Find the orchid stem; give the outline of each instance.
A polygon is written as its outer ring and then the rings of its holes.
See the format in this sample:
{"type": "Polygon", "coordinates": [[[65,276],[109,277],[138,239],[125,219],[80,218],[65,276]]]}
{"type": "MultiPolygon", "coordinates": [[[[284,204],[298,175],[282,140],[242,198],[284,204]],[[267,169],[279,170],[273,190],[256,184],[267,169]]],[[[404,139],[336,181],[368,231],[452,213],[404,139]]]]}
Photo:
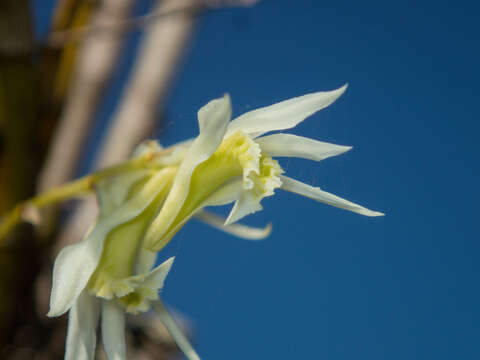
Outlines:
{"type": "Polygon", "coordinates": [[[141,169],[147,167],[147,163],[151,160],[153,154],[148,154],[135,158],[121,164],[109,167],[76,180],[38,195],[23,202],[18,204],[1,220],[0,227],[0,245],[11,230],[23,219],[22,215],[26,209],[32,209],[35,211],[41,208],[75,197],[86,195],[92,191],[96,183],[103,179],[121,174],[127,171],[131,171],[141,169]]]}

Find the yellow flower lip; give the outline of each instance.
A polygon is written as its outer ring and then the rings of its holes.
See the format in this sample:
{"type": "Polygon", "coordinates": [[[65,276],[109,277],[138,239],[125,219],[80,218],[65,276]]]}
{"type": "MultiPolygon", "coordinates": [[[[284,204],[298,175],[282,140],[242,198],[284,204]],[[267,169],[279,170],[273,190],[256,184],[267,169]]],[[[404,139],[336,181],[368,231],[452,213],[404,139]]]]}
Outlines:
{"type": "MultiPolygon", "coordinates": [[[[146,247],[153,251],[158,251],[168,242],[187,220],[191,218],[198,210],[208,205],[212,200],[219,197],[219,190],[231,185],[236,180],[241,180],[237,187],[231,191],[240,195],[233,195],[233,200],[237,200],[241,206],[237,205],[225,225],[233,222],[244,215],[261,209],[260,200],[266,196],[273,195],[273,190],[281,185],[279,176],[283,171],[275,160],[266,155],[263,155],[259,146],[247,134],[237,131],[223,141],[212,155],[206,160],[198,165],[191,174],[186,197],[183,203],[179,199],[173,198],[167,199],[159,215],[161,218],[163,209],[171,204],[178,208],[174,219],[163,234],[162,242],[150,248],[148,244],[148,232],[146,236],[146,247]]],[[[150,228],[155,227],[156,218],[150,228]]],[[[226,196],[231,197],[231,193],[226,196]]]]}

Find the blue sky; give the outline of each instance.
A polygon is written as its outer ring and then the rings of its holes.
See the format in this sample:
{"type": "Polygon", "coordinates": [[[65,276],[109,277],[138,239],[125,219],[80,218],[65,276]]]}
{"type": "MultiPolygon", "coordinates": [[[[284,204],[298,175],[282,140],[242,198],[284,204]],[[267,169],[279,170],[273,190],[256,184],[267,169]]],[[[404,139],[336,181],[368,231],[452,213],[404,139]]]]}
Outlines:
{"type": "MultiPolygon", "coordinates": [[[[164,301],[190,318],[195,330],[195,347],[203,359],[369,359],[478,359],[480,334],[478,240],[479,167],[477,141],[479,130],[478,92],[480,51],[477,15],[480,7],[473,1],[336,2],[267,0],[252,8],[222,10],[202,16],[167,105],[165,127],[157,136],[166,145],[197,135],[196,112],[204,103],[227,92],[231,94],[235,115],[305,93],[336,88],[348,82],[350,88],[336,103],[305,121],[292,132],[324,141],[355,146],[351,152],[317,163],[294,159],[280,160],[289,175],[388,215],[383,218],[366,218],[280,191],[263,202],[265,210],[246,219],[249,224],[260,225],[273,221],[273,235],[261,242],[245,242],[191,221],[179,234],[160,257],[177,256],[163,294],[164,301]]],[[[95,145],[120,93],[113,91],[98,116],[98,124],[90,145],[95,145]]],[[[126,52],[112,88],[125,80],[133,51],[126,52]]],[[[46,21],[47,8],[36,1],[39,32],[46,21]]],[[[133,50],[139,34],[133,35],[129,45],[133,50]]]]}

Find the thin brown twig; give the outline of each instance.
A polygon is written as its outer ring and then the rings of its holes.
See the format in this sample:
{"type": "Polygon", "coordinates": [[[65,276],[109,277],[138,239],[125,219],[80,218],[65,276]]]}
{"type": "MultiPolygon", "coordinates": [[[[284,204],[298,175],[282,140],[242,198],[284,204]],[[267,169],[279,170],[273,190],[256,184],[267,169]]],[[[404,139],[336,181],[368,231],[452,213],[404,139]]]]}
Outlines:
{"type": "Polygon", "coordinates": [[[46,42],[48,46],[56,48],[62,47],[74,42],[82,41],[88,36],[111,32],[126,31],[134,29],[139,29],[149,25],[165,17],[174,16],[184,14],[188,14],[192,15],[206,10],[220,8],[226,6],[251,6],[259,0],[220,0],[216,1],[208,0],[196,0],[196,3],[186,5],[171,9],[155,11],[135,18],[125,19],[114,24],[104,25],[90,25],[68,30],[53,32],[49,37],[46,42]]]}
{"type": "Polygon", "coordinates": [[[188,13],[193,14],[208,7],[203,3],[198,3],[196,4],[183,6],[178,8],[154,12],[144,15],[120,21],[114,24],[106,25],[98,25],[86,26],[75,29],[55,32],[50,35],[47,41],[47,44],[52,47],[62,47],[73,42],[77,42],[83,40],[87,37],[93,35],[100,35],[106,32],[128,31],[129,30],[141,28],[153,22],[168,16],[173,16],[188,13]]]}

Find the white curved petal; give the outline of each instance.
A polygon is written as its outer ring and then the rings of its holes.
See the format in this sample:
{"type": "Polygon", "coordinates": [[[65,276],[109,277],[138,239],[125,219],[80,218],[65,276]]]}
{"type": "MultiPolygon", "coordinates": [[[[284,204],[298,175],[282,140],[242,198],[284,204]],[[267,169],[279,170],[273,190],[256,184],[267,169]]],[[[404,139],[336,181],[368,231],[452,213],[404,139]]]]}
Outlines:
{"type": "Polygon", "coordinates": [[[69,312],[68,328],[66,341],[65,360],[93,360],[94,358],[96,343],[96,330],[98,323],[100,308],[99,299],[89,295],[84,290],[78,297],[76,302],[69,312]]]}
{"type": "Polygon", "coordinates": [[[347,89],[347,84],[340,88],[332,91],[320,92],[313,93],[283,101],[275,104],[248,112],[233,120],[228,127],[227,136],[238,130],[257,136],[267,132],[292,128],[309,116],[333,103],[347,89]]]}
{"type": "Polygon", "coordinates": [[[121,207],[116,210],[110,215],[100,219],[93,225],[83,241],[77,244],[66,247],[60,252],[55,261],[53,273],[52,287],[52,291],[50,299],[50,310],[47,315],[51,317],[61,315],[70,309],[77,297],[87,284],[90,277],[93,273],[100,259],[106,237],[110,231],[119,225],[128,221],[141,214],[162,189],[165,183],[165,172],[172,171],[168,169],[164,169],[155,174],[145,185],[138,194],[128,201],[121,207]]]}
{"type": "Polygon", "coordinates": [[[260,228],[252,227],[241,224],[236,224],[224,225],[226,219],[213,213],[203,210],[197,212],[194,216],[197,220],[201,221],[217,229],[238,237],[249,240],[260,240],[266,238],[271,232],[272,228],[272,224],[270,222],[265,228],[260,228]]]}
{"type": "Polygon", "coordinates": [[[263,209],[262,205],[260,204],[259,199],[255,197],[249,192],[242,192],[240,196],[235,203],[231,211],[226,220],[224,225],[227,226],[239,220],[247,215],[254,213],[263,209]]]}
{"type": "Polygon", "coordinates": [[[88,238],[79,243],[65,247],[59,254],[56,259],[54,265],[52,285],[52,292],[50,298],[50,309],[47,316],[52,317],[62,315],[71,308],[86,285],[97,265],[103,248],[103,238],[99,237],[93,237],[89,242],[88,238]]]}
{"type": "Polygon", "coordinates": [[[352,147],[348,146],[344,146],[323,142],[304,137],[288,134],[279,133],[255,139],[255,142],[259,144],[263,152],[273,157],[283,157],[281,156],[303,158],[318,161],[320,161],[330,157],[338,155],[350,150],[352,147]]]}
{"type": "Polygon", "coordinates": [[[284,190],[298,194],[329,205],[354,212],[362,215],[374,217],[377,216],[383,216],[384,214],[380,212],[370,210],[357,204],[356,204],[324,191],[317,187],[313,187],[299,181],[283,176],[281,176],[282,183],[281,188],[284,190]]]}
{"type": "Polygon", "coordinates": [[[231,107],[229,95],[225,95],[223,98],[217,99],[210,102],[199,110],[198,114],[200,133],[187,150],[184,159],[179,168],[174,182],[167,198],[160,212],[148,229],[145,236],[147,248],[154,248],[157,241],[163,237],[180,210],[188,194],[190,185],[191,176],[196,167],[201,163],[209,158],[216,150],[222,141],[225,133],[228,122],[231,117],[231,107]]]}
{"type": "Polygon", "coordinates": [[[178,346],[189,360],[200,360],[198,355],[193,348],[179,327],[175,322],[168,312],[164,304],[159,300],[152,303],[154,310],[168,330],[172,336],[178,346]]]}
{"type": "Polygon", "coordinates": [[[102,340],[104,345],[104,349],[108,360],[126,360],[125,330],[125,314],[123,309],[118,304],[113,301],[102,301],[102,318],[101,322],[102,336],[102,340]]]}

